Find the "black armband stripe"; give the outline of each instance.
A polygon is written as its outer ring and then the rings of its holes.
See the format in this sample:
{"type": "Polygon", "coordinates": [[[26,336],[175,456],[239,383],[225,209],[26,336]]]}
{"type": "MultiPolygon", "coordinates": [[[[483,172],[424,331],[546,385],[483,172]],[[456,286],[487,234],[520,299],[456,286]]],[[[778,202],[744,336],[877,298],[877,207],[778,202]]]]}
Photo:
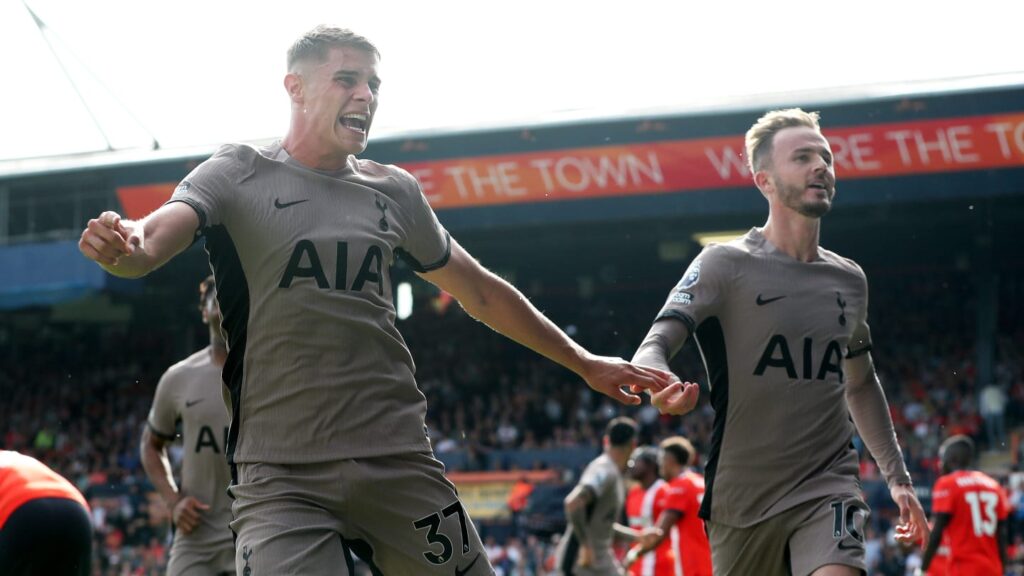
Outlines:
{"type": "Polygon", "coordinates": [[[872,346],[870,344],[864,347],[854,350],[850,349],[847,354],[846,358],[849,359],[864,355],[872,350],[872,346]]]}
{"type": "Polygon", "coordinates": [[[146,424],[152,434],[166,441],[173,441],[177,438],[175,433],[168,434],[161,431],[154,427],[148,420],[146,424]]]}
{"type": "Polygon", "coordinates": [[[681,321],[686,325],[688,330],[691,335],[695,333],[696,326],[694,320],[684,313],[674,310],[667,310],[662,312],[655,318],[655,322],[661,321],[667,319],[673,319],[681,321]]]}
{"type": "Polygon", "coordinates": [[[420,273],[429,272],[441,268],[446,265],[450,258],[451,252],[451,240],[449,232],[445,231],[445,249],[444,253],[440,259],[433,263],[425,265],[422,264],[407,251],[400,249],[395,250],[396,255],[408,263],[413,270],[420,273]]]}

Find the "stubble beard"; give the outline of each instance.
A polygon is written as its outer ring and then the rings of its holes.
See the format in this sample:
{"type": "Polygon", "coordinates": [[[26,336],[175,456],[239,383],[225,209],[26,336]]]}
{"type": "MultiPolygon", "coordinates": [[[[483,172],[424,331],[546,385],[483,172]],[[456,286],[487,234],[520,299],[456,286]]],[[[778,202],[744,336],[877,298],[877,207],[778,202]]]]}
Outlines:
{"type": "Polygon", "coordinates": [[[834,192],[828,195],[826,199],[803,200],[804,188],[799,188],[785,185],[776,179],[775,185],[777,190],[781,191],[781,197],[784,205],[805,217],[810,218],[821,218],[830,211],[834,192]]]}

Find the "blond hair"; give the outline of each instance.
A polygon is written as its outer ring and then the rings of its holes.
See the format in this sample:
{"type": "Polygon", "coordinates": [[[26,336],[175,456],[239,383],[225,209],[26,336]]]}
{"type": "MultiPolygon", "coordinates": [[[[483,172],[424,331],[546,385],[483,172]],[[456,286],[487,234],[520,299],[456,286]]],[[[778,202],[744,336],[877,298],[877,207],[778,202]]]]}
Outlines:
{"type": "Polygon", "coordinates": [[[747,132],[745,138],[745,144],[748,167],[753,174],[766,168],[766,163],[770,161],[774,136],[781,130],[791,127],[808,127],[820,132],[819,119],[819,112],[806,112],[798,107],[767,112],[747,132]]]}
{"type": "Polygon", "coordinates": [[[366,38],[346,29],[319,25],[301,36],[289,49],[287,53],[287,63],[289,72],[297,62],[310,60],[322,63],[326,58],[331,48],[348,46],[363,50],[380,58],[380,54],[377,48],[366,38]]]}

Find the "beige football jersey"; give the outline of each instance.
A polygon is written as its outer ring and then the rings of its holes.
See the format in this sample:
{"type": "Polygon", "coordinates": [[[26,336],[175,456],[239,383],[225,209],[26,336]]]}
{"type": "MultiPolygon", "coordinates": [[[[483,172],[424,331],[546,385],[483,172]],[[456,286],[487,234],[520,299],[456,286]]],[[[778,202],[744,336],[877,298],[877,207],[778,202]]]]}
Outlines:
{"type": "Polygon", "coordinates": [[[223,387],[220,368],[211,361],[209,347],[197,352],[169,368],[159,380],[147,422],[151,432],[166,440],[175,439],[176,425],[180,420],[183,452],[180,489],[184,495],[193,496],[211,507],[202,513],[200,526],[188,535],[178,533],[175,537],[175,547],[211,551],[221,548],[233,551],[233,537],[229,528],[231,499],[225,494],[231,477],[224,452],[227,438],[229,420],[221,391],[223,387]]]}
{"type": "Polygon", "coordinates": [[[708,246],[694,259],[657,318],[674,318],[685,322],[699,345],[708,374],[715,420],[706,473],[706,490],[700,516],[726,525],[745,527],[805,501],[825,496],[858,493],[858,458],[852,444],[854,428],[845,399],[843,358],[867,352],[871,344],[867,318],[868,291],[865,275],[857,264],[820,247],[815,261],[804,263],[779,251],[755,228],[742,238],[727,243],[708,246]]]}
{"type": "MultiPolygon", "coordinates": [[[[586,487],[592,491],[594,498],[588,510],[586,525],[587,536],[593,548],[595,568],[605,569],[618,574],[618,570],[611,554],[611,545],[614,533],[614,525],[623,511],[626,490],[622,475],[614,461],[606,454],[602,454],[587,465],[580,478],[579,485],[586,487]]],[[[570,543],[574,537],[571,524],[561,541],[557,552],[558,560],[556,564],[560,566],[575,563],[575,558],[566,557],[576,553],[577,548],[570,543]]]]}
{"type": "Polygon", "coordinates": [[[328,173],[302,167],[278,143],[263,149],[227,144],[183,180],[169,202],[185,202],[196,210],[214,273],[229,346],[224,378],[231,392],[233,414],[228,450],[233,462],[307,463],[430,450],[424,427],[425,399],[414,381],[414,362],[395,324],[390,267],[398,255],[420,272],[445,265],[451,243],[412,176],[398,168],[352,157],[343,169],[328,173]]]}

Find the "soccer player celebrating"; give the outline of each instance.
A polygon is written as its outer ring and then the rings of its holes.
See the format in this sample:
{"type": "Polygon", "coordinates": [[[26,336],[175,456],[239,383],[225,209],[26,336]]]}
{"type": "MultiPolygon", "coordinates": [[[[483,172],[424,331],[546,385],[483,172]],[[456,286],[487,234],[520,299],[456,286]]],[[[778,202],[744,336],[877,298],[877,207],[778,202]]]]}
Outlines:
{"type": "Polygon", "coordinates": [[[946,543],[949,549],[946,572],[950,576],[1002,576],[1007,565],[1007,527],[1005,521],[1009,512],[1007,495],[998,482],[983,472],[970,469],[974,458],[974,443],[968,436],[956,435],[947,439],[940,447],[940,456],[944,475],[939,478],[934,485],[932,507],[934,525],[922,561],[921,572],[928,572],[941,543],[946,543]]]}
{"type": "MultiPolygon", "coordinates": [[[[928,531],[926,518],[914,492],[897,443],[886,400],[871,360],[871,337],[867,322],[868,290],[865,275],[857,264],[819,246],[821,219],[831,209],[836,187],[831,147],[820,131],[817,114],[792,109],[770,112],[758,120],[746,134],[747,159],[755,184],[770,205],[766,224],[733,241],[709,245],[695,258],[670,296],[634,357],[636,363],[668,370],[668,362],[692,334],[701,349],[708,375],[715,420],[706,472],[707,490],[699,513],[707,522],[716,576],[794,574],[851,575],[865,572],[863,525],[868,509],[859,494],[858,457],[852,443],[855,427],[878,463],[901,514],[898,539],[912,542],[928,531]]],[[[698,399],[697,384],[678,381],[653,395],[652,402],[665,413],[682,414],[692,410],[698,399]]]]}
{"type": "Polygon", "coordinates": [[[200,306],[203,322],[209,326],[210,345],[167,369],[159,381],[140,446],[141,458],[146,474],[170,511],[176,530],[168,564],[168,576],[217,576],[235,573],[233,536],[229,527],[231,518],[230,501],[226,491],[230,481],[230,474],[224,452],[229,422],[221,374],[227,352],[221,329],[221,317],[212,275],[200,283],[200,306]],[[175,483],[166,451],[166,445],[174,441],[177,421],[181,423],[181,435],[183,443],[182,483],[180,491],[175,483]]]}
{"type": "Polygon", "coordinates": [[[640,403],[624,386],[660,390],[670,381],[667,373],[592,354],[571,340],[511,285],[483,267],[443,229],[415,179],[402,169],[355,157],[364,151],[380,98],[379,52],[372,42],[347,30],[320,26],[299,38],[289,51],[284,86],[291,105],[290,129],[282,140],[264,148],[227,144],[183,180],[169,202],[139,222],[123,221],[112,211],[90,220],[78,245],[83,254],[117,276],[139,277],[160,266],[203,234],[216,280],[229,348],[223,375],[231,394],[232,416],[227,451],[232,468],[232,527],[236,534],[236,570],[261,574],[336,574],[354,552],[381,573],[473,576],[493,573],[477,533],[431,450],[425,430],[425,399],[415,383],[413,360],[396,326],[389,264],[401,257],[424,278],[454,296],[472,317],[577,373],[590,387],[628,404],[640,403]]]}

